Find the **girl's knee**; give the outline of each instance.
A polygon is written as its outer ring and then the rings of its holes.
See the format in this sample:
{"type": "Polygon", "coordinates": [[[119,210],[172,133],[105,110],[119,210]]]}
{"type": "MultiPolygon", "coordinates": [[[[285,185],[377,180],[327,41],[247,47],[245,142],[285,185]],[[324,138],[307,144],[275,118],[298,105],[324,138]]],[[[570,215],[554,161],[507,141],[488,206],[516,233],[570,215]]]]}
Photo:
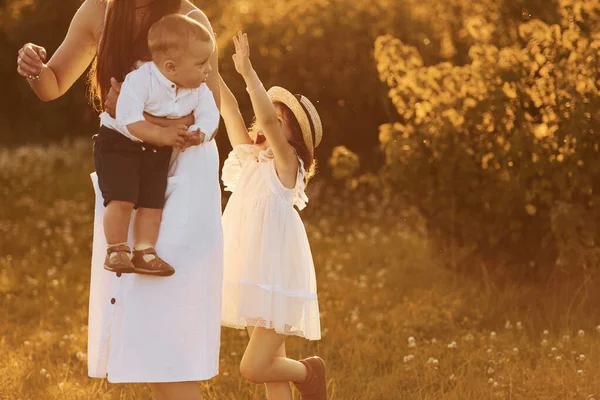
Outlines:
{"type": "Polygon", "coordinates": [[[243,359],[240,365],[240,372],[243,377],[247,380],[252,383],[259,384],[264,383],[264,379],[262,378],[262,374],[258,366],[247,360],[243,359]]]}
{"type": "Polygon", "coordinates": [[[266,383],[267,389],[267,390],[272,391],[278,391],[289,390],[291,385],[287,382],[269,382],[271,383],[266,383]]]}

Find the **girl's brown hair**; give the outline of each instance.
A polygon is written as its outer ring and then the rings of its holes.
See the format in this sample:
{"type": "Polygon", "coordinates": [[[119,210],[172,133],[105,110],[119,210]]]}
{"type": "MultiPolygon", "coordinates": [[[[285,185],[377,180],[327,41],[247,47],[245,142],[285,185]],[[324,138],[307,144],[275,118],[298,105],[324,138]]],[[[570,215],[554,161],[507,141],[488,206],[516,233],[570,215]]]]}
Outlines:
{"type": "Polygon", "coordinates": [[[293,146],[298,156],[303,162],[306,171],[305,178],[305,184],[316,174],[316,159],[311,154],[305,142],[301,128],[298,121],[289,107],[282,103],[276,101],[275,105],[281,107],[285,122],[292,132],[292,140],[288,142],[293,146]]]}
{"type": "Polygon", "coordinates": [[[107,15],[98,51],[88,77],[90,99],[97,108],[102,109],[104,101],[110,89],[110,78],[113,77],[121,82],[139,60],[146,61],[150,60],[147,38],[150,27],[157,21],[166,15],[179,12],[181,0],[148,0],[149,4],[144,9],[144,16],[141,24],[137,30],[136,16],[137,10],[135,0],[107,0],[107,15]]]}

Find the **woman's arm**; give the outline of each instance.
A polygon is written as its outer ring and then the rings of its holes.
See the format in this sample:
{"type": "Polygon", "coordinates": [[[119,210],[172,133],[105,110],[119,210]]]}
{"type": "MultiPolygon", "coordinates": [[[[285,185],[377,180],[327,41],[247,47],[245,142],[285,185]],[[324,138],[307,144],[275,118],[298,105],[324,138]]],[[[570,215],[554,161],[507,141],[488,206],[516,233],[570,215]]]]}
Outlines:
{"type": "Polygon", "coordinates": [[[285,181],[288,178],[295,180],[299,164],[294,148],[289,144],[286,138],[280,121],[277,116],[275,108],[256,72],[252,67],[249,58],[249,46],[247,35],[239,32],[237,37],[233,37],[237,54],[233,56],[236,69],[244,78],[258,123],[273,150],[278,173],[285,175],[285,181]]]}
{"type": "Polygon", "coordinates": [[[43,64],[45,57],[45,49],[31,44],[25,45],[19,52],[19,65],[18,72],[23,76],[39,76],[39,79],[28,79],[30,86],[42,101],[48,101],[53,100],[63,95],[85,71],[92,61],[96,53],[98,41],[97,36],[97,31],[103,20],[105,4],[96,0],[86,0],[83,5],[79,8],[71,22],[67,35],[60,46],[47,64],[43,64]]]}
{"type": "Polygon", "coordinates": [[[220,75],[219,75],[221,98],[221,112],[232,148],[239,144],[251,144],[252,142],[250,138],[242,116],[240,112],[237,100],[220,75]]]}
{"type": "Polygon", "coordinates": [[[194,124],[195,120],[193,113],[188,115],[187,116],[175,119],[171,119],[160,117],[156,117],[147,113],[144,113],[145,120],[155,125],[162,127],[171,127],[184,125],[188,128],[194,124]]]}

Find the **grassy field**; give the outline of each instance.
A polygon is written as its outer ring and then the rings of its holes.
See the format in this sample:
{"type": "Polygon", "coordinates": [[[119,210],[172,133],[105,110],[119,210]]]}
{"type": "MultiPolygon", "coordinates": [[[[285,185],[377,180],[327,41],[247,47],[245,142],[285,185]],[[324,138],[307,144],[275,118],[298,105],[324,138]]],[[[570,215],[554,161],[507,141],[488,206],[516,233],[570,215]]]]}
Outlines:
{"type": "MultiPolygon", "coordinates": [[[[567,283],[560,288],[479,283],[439,268],[425,235],[414,227],[413,220],[368,198],[354,203],[317,183],[313,189],[313,200],[304,214],[317,266],[323,337],[319,343],[290,338],[288,355],[299,358],[318,353],[328,362],[330,399],[347,400],[424,399],[590,399],[600,395],[600,315],[589,304],[594,295],[593,286],[567,283]]],[[[92,224],[93,194],[88,175],[92,170],[90,142],[82,141],[77,143],[0,151],[0,399],[151,399],[150,392],[144,385],[114,385],[87,377],[86,365],[87,315],[92,224]]],[[[244,382],[237,368],[248,337],[242,332],[223,328],[220,376],[202,385],[206,399],[264,399],[263,388],[244,382]]]]}

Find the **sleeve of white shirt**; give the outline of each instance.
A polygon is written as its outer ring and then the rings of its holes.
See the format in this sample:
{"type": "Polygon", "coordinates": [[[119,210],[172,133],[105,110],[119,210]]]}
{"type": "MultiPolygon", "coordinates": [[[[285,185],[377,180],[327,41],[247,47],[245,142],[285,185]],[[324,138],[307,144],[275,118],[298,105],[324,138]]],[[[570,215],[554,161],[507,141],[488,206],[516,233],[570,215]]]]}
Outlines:
{"type": "Polygon", "coordinates": [[[144,111],[145,105],[149,99],[150,93],[150,79],[151,77],[146,68],[142,67],[129,73],[122,84],[116,107],[116,119],[118,123],[128,134],[132,136],[127,127],[128,125],[145,120],[144,115],[144,111]]]}
{"type": "Polygon", "coordinates": [[[205,134],[205,143],[208,142],[215,132],[217,130],[220,118],[220,114],[211,91],[204,83],[203,86],[199,88],[198,93],[199,98],[197,107],[195,108],[193,113],[195,118],[195,121],[193,125],[189,127],[188,132],[196,132],[199,128],[201,132],[205,134]]]}

